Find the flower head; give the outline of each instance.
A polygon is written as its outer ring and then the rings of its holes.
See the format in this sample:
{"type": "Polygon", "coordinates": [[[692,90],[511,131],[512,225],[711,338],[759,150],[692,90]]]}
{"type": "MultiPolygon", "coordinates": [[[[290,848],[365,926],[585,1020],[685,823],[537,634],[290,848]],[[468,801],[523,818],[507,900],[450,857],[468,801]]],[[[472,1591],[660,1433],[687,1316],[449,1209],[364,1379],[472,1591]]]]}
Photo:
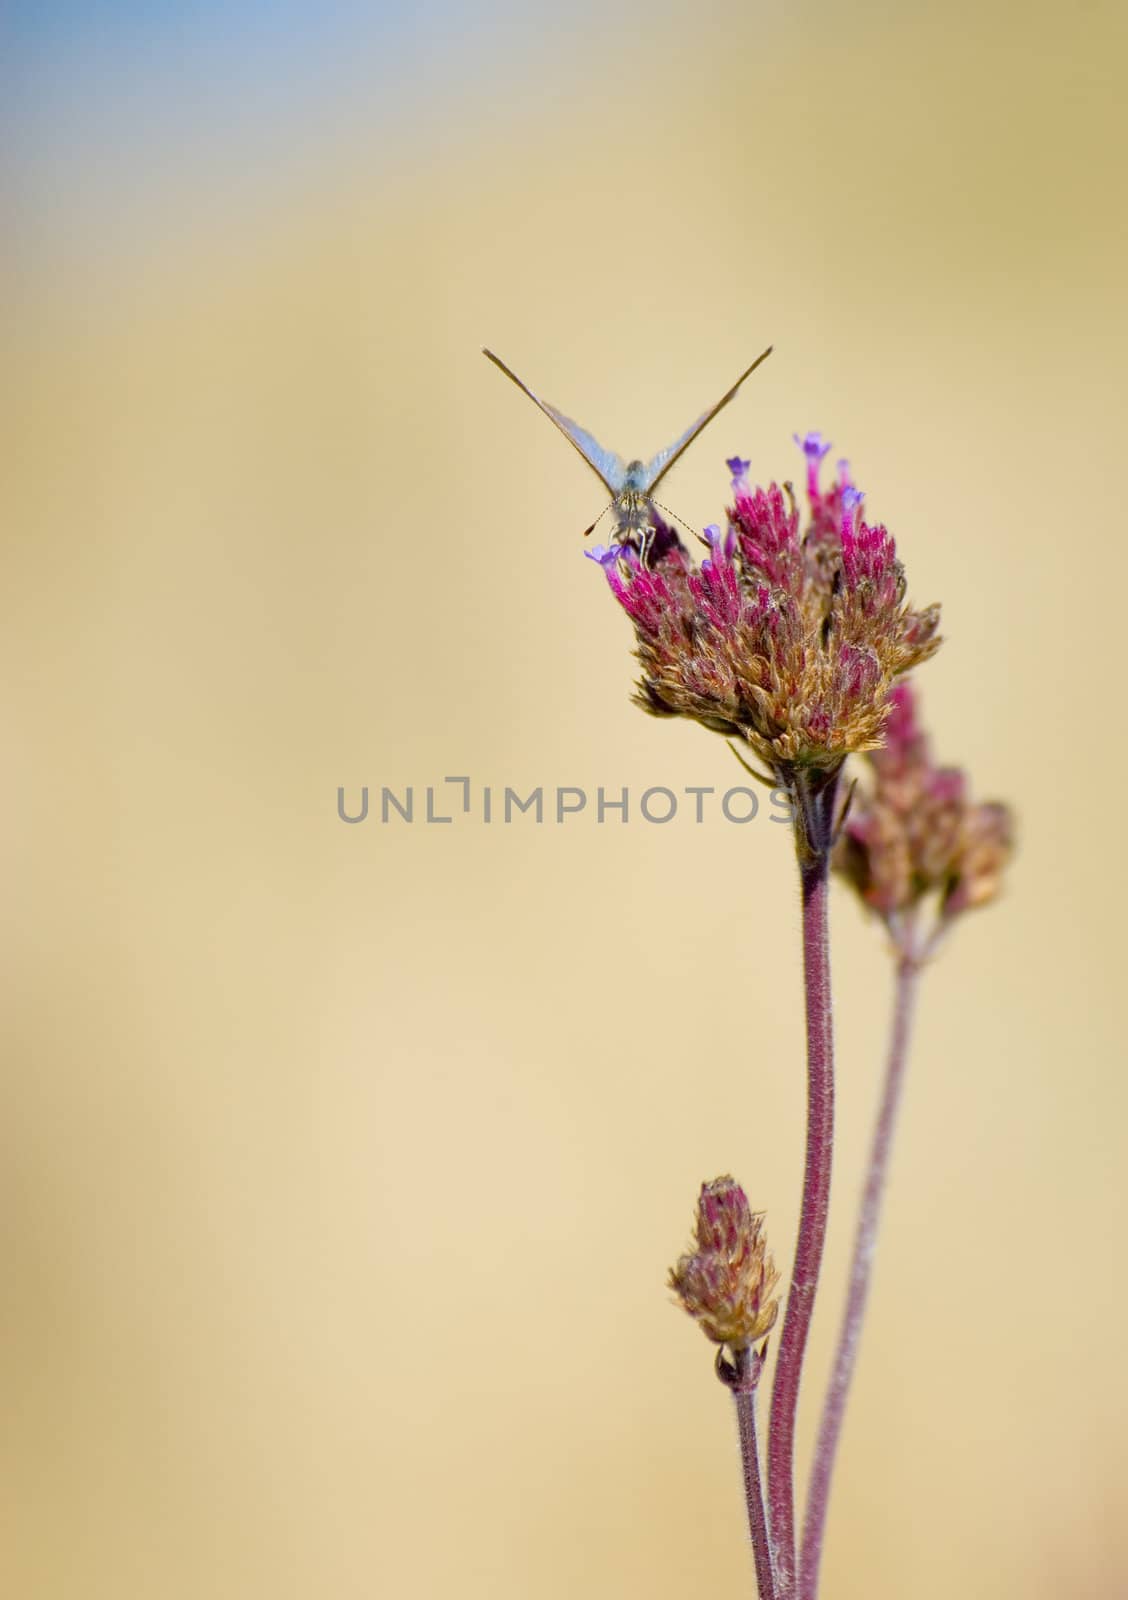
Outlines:
{"type": "Polygon", "coordinates": [[[928,897],[938,897],[941,926],[963,911],[989,903],[1000,890],[1002,875],[1013,848],[1013,821],[1008,807],[998,803],[972,803],[963,771],[933,765],[926,736],[919,723],[912,685],[905,681],[894,688],[884,747],[869,754],[874,779],[868,791],[855,797],[835,857],[836,869],[896,934],[928,897]]]}
{"type": "Polygon", "coordinates": [[[704,531],[708,554],[696,565],[674,531],[655,515],[654,534],[644,551],[630,542],[597,554],[613,593],[632,621],[642,673],[635,700],[652,714],[689,716],[711,729],[743,739],[776,773],[790,778],[799,768],[834,773],[848,754],[881,745],[894,679],[929,657],[938,646],[938,608],[916,611],[905,600],[905,580],[892,537],[882,525],[864,521],[862,494],[840,477],[826,490],[819,488],[819,467],[830,447],[815,433],[799,441],[808,461],[807,514],[804,520],[789,485],[751,486],[742,459],[730,459],[733,498],[723,529],[712,525],[704,531]]]}
{"type": "Polygon", "coordinates": [[[778,1299],[772,1296],[779,1277],[768,1251],[761,1216],[752,1212],[745,1193],[732,1177],[724,1176],[702,1185],[697,1206],[694,1250],[682,1256],[669,1274],[669,1283],[684,1307],[712,1341],[738,1351],[746,1349],[769,1333],[778,1314],[778,1299]]]}

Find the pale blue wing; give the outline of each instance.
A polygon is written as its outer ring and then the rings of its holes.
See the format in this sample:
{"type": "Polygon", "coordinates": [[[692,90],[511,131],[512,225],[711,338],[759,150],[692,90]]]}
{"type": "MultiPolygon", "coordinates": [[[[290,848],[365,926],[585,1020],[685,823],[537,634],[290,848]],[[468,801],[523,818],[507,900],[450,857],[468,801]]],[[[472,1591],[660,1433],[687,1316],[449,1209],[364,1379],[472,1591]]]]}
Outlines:
{"type": "Polygon", "coordinates": [[[768,347],[741,375],[725,395],[699,418],[673,443],[653,457],[646,466],[643,488],[643,492],[649,494],[668,470],[703,429],[734,397],[745,380],[771,353],[773,347],[768,347]]]}
{"type": "Polygon", "coordinates": [[[501,359],[488,349],[483,347],[483,353],[534,402],[565,435],[600,479],[613,497],[618,495],[624,485],[626,474],[626,465],[619,456],[603,449],[595,438],[571,419],[535,394],[501,359]]]}

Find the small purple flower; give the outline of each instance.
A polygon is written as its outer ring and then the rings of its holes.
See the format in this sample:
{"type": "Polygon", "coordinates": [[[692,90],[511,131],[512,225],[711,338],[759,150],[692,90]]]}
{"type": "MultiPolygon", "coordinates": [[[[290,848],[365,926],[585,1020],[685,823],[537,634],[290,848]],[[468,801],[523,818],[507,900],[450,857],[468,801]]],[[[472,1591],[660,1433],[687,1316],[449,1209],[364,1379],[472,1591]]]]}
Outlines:
{"type": "Polygon", "coordinates": [[[844,522],[849,521],[853,532],[856,524],[854,513],[859,511],[865,497],[864,492],[854,486],[850,485],[844,488],[842,494],[842,504],[844,515],[844,522]]]}
{"type": "Polygon", "coordinates": [[[819,479],[821,463],[832,447],[830,441],[825,441],[821,432],[812,431],[801,437],[797,434],[793,434],[793,439],[803,452],[807,459],[807,493],[813,504],[819,497],[819,479]]]}
{"type": "Polygon", "coordinates": [[[732,475],[733,489],[742,486],[745,481],[751,462],[737,457],[726,459],[726,465],[732,475]]]}
{"type": "MultiPolygon", "coordinates": [[[[702,536],[710,548],[714,558],[719,558],[725,561],[731,561],[735,546],[735,530],[730,526],[723,534],[718,524],[709,524],[702,531],[702,536]]],[[[705,558],[703,565],[708,564],[709,558],[705,558]]]]}
{"type": "Polygon", "coordinates": [[[793,434],[793,439],[811,462],[819,463],[828,454],[833,445],[829,441],[825,441],[820,431],[812,431],[801,437],[797,434],[793,434]]]}
{"type": "Polygon", "coordinates": [[[622,573],[622,564],[626,563],[634,572],[638,565],[637,553],[628,545],[614,544],[610,546],[598,545],[584,552],[585,557],[599,563],[611,589],[617,600],[622,604],[626,604],[627,584],[622,573]]]}

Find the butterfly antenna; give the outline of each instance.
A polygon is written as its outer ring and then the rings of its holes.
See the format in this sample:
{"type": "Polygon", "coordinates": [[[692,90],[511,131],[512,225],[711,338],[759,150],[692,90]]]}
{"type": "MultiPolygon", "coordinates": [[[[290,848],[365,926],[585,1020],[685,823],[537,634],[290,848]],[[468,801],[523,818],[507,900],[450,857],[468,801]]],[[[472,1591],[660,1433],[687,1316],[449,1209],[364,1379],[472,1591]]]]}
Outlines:
{"type": "Polygon", "coordinates": [[[582,536],[587,539],[594,531],[598,524],[611,508],[614,502],[609,502],[603,509],[595,520],[584,532],[582,536]]]}
{"type": "Polygon", "coordinates": [[[651,502],[669,517],[680,524],[686,532],[703,543],[708,543],[702,539],[700,533],[662,503],[652,498],[651,502]]]}

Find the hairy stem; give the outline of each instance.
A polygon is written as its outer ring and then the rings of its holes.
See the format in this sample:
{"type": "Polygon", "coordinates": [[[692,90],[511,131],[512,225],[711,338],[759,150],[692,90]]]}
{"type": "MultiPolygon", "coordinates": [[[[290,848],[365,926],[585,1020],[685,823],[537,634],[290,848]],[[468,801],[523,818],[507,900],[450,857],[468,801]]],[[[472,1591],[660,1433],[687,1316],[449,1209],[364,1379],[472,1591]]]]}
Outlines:
{"type": "Polygon", "coordinates": [[[799,1600],[816,1600],[832,1474],[850,1387],[856,1363],[860,1333],[868,1299],[882,1201],[906,1067],[919,964],[911,954],[903,954],[898,963],[892,1029],[882,1097],[872,1139],[867,1176],[856,1230],[846,1304],[839,1334],[831,1378],[823,1409],[808,1494],[802,1541],[799,1600]]]}
{"type": "Polygon", "coordinates": [[[756,1382],[760,1369],[757,1362],[756,1377],[750,1382],[735,1381],[731,1384],[736,1410],[742,1461],[744,1489],[750,1535],[755,1563],[759,1600],[778,1600],[764,1498],[762,1489],[756,1415],[756,1382]]]}
{"type": "Polygon", "coordinates": [[[796,833],[801,881],[807,1053],[807,1119],[804,1179],[795,1257],[780,1341],[770,1409],[768,1460],[768,1504],[779,1600],[789,1600],[797,1592],[794,1469],[796,1421],[802,1369],[810,1329],[827,1226],[832,1160],[834,1093],[832,1023],[827,911],[836,786],[833,777],[816,790],[797,782],[794,789],[798,806],[796,833]]]}

